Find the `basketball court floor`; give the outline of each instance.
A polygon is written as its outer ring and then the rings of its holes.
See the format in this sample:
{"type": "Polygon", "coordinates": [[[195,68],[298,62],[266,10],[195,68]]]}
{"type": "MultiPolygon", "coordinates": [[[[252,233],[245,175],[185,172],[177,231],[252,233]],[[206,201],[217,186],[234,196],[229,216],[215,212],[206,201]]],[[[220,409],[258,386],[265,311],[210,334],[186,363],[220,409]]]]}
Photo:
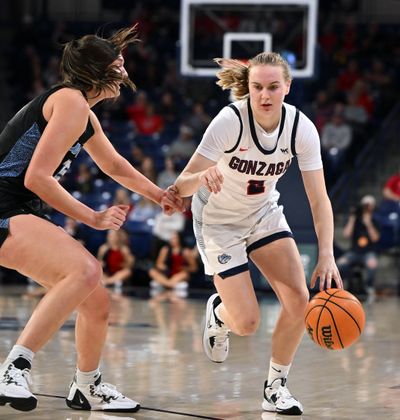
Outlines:
{"type": "MultiPolygon", "coordinates": [[[[136,293],[118,294],[111,292],[113,305],[110,330],[102,362],[103,380],[118,385],[119,390],[142,403],[143,408],[138,413],[126,414],[74,411],[66,407],[64,400],[75,367],[73,316],[44,349],[36,355],[32,374],[33,382],[32,390],[38,395],[39,403],[36,410],[27,413],[16,411],[8,407],[0,407],[0,419],[69,420],[219,419],[264,420],[289,418],[261,411],[262,391],[269,359],[272,330],[278,314],[279,306],[273,296],[259,295],[262,314],[262,322],[257,334],[251,337],[232,337],[230,356],[224,364],[215,364],[207,360],[202,349],[202,322],[207,295],[184,298],[162,294],[155,298],[140,296],[136,293]]],[[[396,297],[380,297],[372,304],[364,305],[367,319],[365,329],[359,341],[346,350],[330,351],[319,348],[305,335],[299,349],[288,383],[291,392],[302,401],[305,411],[300,419],[374,419],[400,419],[400,299],[396,297]]],[[[3,360],[39,299],[23,296],[27,289],[2,286],[0,290],[0,359],[3,360]]]]}

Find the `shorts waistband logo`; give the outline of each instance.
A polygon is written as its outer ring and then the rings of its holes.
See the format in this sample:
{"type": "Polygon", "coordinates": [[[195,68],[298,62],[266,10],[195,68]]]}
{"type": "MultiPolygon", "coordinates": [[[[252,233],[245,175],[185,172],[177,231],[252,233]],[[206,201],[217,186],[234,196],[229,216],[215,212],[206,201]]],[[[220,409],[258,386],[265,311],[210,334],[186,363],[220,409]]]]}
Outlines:
{"type": "Polygon", "coordinates": [[[230,261],[232,257],[230,255],[226,254],[222,254],[217,257],[219,263],[221,264],[225,264],[230,261]]]}

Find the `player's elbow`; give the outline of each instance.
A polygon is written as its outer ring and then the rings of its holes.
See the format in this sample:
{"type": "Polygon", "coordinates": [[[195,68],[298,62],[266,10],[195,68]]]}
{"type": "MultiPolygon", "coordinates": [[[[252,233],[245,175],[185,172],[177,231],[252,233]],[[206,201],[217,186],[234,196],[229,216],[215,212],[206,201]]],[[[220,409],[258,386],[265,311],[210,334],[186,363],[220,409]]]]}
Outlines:
{"type": "Polygon", "coordinates": [[[24,181],[24,187],[39,196],[40,196],[40,192],[43,187],[45,184],[45,180],[41,175],[32,173],[28,171],[25,176],[24,181]]]}
{"type": "Polygon", "coordinates": [[[37,187],[37,177],[32,174],[31,172],[27,172],[24,179],[24,187],[29,190],[33,192],[35,192],[35,190],[37,187]]]}

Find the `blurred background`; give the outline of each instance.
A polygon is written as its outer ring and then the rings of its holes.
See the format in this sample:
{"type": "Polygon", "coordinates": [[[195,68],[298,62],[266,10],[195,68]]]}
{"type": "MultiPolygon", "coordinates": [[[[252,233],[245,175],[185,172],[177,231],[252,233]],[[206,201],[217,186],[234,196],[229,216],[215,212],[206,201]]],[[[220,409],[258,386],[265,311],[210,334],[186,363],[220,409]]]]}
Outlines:
{"type": "MultiPolygon", "coordinates": [[[[354,248],[357,239],[346,227],[350,215],[360,215],[365,209],[365,195],[375,200],[370,208],[380,238],[368,252],[373,252],[379,261],[373,272],[375,294],[400,294],[400,142],[400,106],[399,85],[400,63],[400,2],[393,0],[375,0],[295,1],[291,4],[267,1],[242,2],[208,1],[192,3],[188,0],[142,0],[73,0],[62,2],[55,0],[1,0],[0,8],[0,129],[27,102],[58,82],[62,44],[90,32],[107,36],[117,29],[138,23],[141,42],[124,52],[126,69],[139,89],[133,94],[124,90],[117,102],[99,104],[94,110],[111,142],[136,168],[163,188],[171,184],[192,155],[210,121],[229,100],[228,94],[216,86],[212,58],[227,55],[245,60],[268,47],[284,55],[291,65],[295,76],[287,102],[296,106],[314,122],[320,134],[326,180],[335,215],[335,251],[338,259],[354,248]]],[[[185,257],[182,270],[187,271],[181,296],[214,287],[204,280],[201,263],[196,252],[190,212],[170,218],[161,215],[158,207],[112,182],[93,163],[83,151],[62,183],[67,189],[92,208],[100,209],[115,203],[127,203],[131,208],[122,238],[107,238],[107,232],[96,231],[51,211],[53,220],[65,228],[100,259],[99,248],[106,243],[113,250],[126,245],[133,255],[124,268],[124,276],[117,275],[118,267],[109,267],[110,286],[128,293],[152,292],[161,286],[151,271],[162,260],[162,248],[175,249],[185,257]]],[[[308,279],[311,274],[317,257],[316,240],[309,209],[296,162],[278,184],[287,217],[296,237],[308,279]]],[[[357,294],[366,294],[371,267],[363,259],[345,270],[347,288],[357,294]]],[[[14,272],[2,269],[0,280],[2,284],[31,283],[14,272]]],[[[258,292],[269,293],[268,285],[255,268],[251,267],[254,284],[258,292]]],[[[367,250],[358,245],[357,251],[364,255],[367,250]]]]}

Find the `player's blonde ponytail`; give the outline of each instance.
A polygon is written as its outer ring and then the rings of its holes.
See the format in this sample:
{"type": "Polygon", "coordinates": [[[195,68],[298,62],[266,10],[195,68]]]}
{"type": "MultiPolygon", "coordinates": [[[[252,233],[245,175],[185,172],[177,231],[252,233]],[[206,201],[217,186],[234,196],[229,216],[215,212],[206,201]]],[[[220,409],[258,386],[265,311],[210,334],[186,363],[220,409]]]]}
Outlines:
{"type": "Polygon", "coordinates": [[[222,68],[217,73],[217,77],[219,80],[215,83],[218,85],[224,90],[231,90],[231,95],[234,100],[238,100],[246,98],[249,94],[248,77],[250,69],[255,66],[262,65],[282,66],[285,81],[291,81],[292,79],[289,65],[285,59],[280,54],[272,52],[262,52],[245,63],[239,60],[233,59],[215,58],[214,61],[222,68]]]}
{"type": "Polygon", "coordinates": [[[224,90],[230,89],[234,100],[239,100],[244,98],[248,95],[249,91],[248,86],[248,78],[249,66],[245,64],[239,60],[231,59],[215,58],[214,60],[222,69],[217,72],[217,76],[219,80],[215,83],[218,85],[224,90]]]}

